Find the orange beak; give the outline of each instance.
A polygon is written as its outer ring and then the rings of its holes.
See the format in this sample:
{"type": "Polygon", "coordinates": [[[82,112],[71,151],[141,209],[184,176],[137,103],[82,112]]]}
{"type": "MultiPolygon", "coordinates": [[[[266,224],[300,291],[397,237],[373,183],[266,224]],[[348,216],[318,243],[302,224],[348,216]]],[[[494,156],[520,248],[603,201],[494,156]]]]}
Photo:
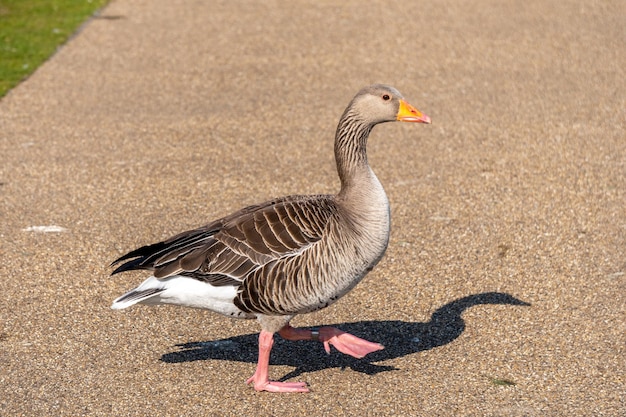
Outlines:
{"type": "Polygon", "coordinates": [[[404,122],[411,122],[431,124],[431,121],[430,117],[424,114],[405,101],[401,99],[399,100],[400,104],[396,120],[404,122]]]}

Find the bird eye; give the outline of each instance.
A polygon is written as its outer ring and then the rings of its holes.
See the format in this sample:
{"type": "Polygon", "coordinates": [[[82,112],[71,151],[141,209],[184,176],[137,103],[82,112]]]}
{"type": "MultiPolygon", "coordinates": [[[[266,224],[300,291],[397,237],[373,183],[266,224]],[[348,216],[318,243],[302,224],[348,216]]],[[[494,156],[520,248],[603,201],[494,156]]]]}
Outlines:
{"type": "Polygon", "coordinates": [[[391,95],[385,94],[382,97],[382,99],[386,101],[390,100],[391,97],[389,96],[391,95]]]}

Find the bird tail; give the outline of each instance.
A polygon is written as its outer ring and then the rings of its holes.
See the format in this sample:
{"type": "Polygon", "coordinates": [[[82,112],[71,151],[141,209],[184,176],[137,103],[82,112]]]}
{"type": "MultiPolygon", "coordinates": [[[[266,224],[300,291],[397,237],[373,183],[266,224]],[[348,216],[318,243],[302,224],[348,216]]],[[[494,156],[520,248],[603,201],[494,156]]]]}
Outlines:
{"type": "Polygon", "coordinates": [[[126,293],[114,300],[111,306],[112,309],[123,309],[138,303],[151,304],[159,304],[159,299],[158,295],[165,291],[166,289],[162,282],[154,277],[150,277],[135,289],[126,293]]]}

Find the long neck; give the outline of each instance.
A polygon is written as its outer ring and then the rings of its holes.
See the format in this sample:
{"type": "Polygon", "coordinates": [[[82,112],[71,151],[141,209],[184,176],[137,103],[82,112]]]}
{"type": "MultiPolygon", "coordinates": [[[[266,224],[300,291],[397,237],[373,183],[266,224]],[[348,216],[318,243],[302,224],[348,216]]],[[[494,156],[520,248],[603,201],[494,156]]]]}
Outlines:
{"type": "Polygon", "coordinates": [[[341,188],[337,196],[337,200],[345,210],[346,219],[350,224],[349,232],[356,232],[357,238],[360,243],[366,242],[372,250],[366,258],[373,266],[380,259],[388,243],[390,226],[390,212],[388,199],[380,182],[368,164],[366,150],[367,140],[373,125],[358,118],[355,114],[351,112],[349,107],[340,120],[336,134],[335,147],[335,155],[338,173],[341,181],[341,188]]]}
{"type": "Polygon", "coordinates": [[[335,140],[335,157],[339,176],[341,184],[340,196],[348,193],[351,189],[370,176],[371,172],[368,164],[366,150],[367,140],[372,128],[370,124],[360,119],[349,107],[344,113],[338,125],[335,140]]]}

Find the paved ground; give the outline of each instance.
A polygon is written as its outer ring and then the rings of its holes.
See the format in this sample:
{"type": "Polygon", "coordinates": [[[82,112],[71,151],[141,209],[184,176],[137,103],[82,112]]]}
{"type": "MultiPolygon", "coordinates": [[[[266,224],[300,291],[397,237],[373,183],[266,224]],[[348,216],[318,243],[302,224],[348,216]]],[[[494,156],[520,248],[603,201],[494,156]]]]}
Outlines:
{"type": "Polygon", "coordinates": [[[622,1],[569,2],[472,0],[429,2],[236,2],[180,0],[115,0],[28,80],[0,101],[0,242],[2,294],[0,301],[0,415],[7,416],[357,415],[464,416],[626,416],[626,10],[622,1]],[[272,357],[272,376],[310,382],[311,395],[276,395],[255,392],[244,384],[256,362],[256,323],[230,320],[207,312],[165,307],[110,311],[111,300],[143,279],[141,274],[109,277],[108,263],[127,250],[200,224],[244,205],[287,193],[332,192],[338,189],[331,149],[335,123],[356,90],[374,81],[392,84],[434,121],[431,126],[391,124],[377,127],[370,142],[370,161],[387,190],[392,205],[393,227],[390,249],[378,268],[340,303],[324,311],[295,319],[295,325],[336,324],[388,347],[359,362],[335,352],[328,358],[314,342],[278,342],[272,357]],[[44,233],[27,229],[33,226],[60,226],[66,231],[44,233]]]}

